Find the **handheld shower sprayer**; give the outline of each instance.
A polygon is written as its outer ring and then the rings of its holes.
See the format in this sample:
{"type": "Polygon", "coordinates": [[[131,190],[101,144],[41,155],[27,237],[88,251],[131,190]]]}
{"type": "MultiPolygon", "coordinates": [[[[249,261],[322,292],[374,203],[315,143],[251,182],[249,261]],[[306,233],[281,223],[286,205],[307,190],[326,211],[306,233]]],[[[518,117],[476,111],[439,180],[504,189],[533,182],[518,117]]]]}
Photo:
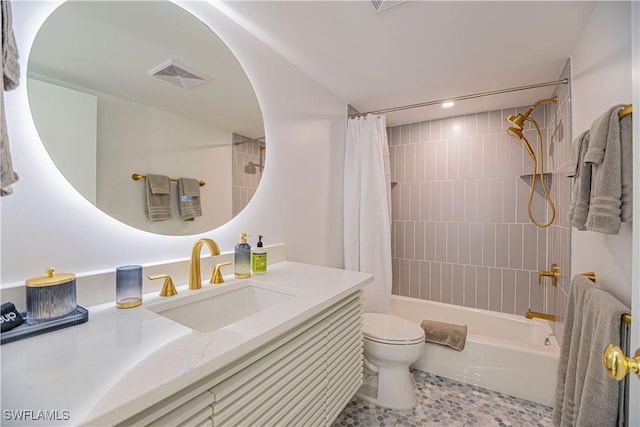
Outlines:
{"type": "Polygon", "coordinates": [[[524,146],[531,158],[535,161],[536,159],[535,155],[529,143],[522,133],[522,129],[519,129],[515,127],[510,127],[507,131],[508,134],[513,137],[521,140],[524,146]]]}
{"type": "Polygon", "coordinates": [[[557,103],[557,96],[540,100],[533,104],[523,113],[507,116],[505,120],[514,126],[507,128],[507,133],[511,136],[521,141],[533,161],[533,171],[528,206],[528,211],[531,222],[539,227],[547,227],[552,224],[555,218],[555,207],[548,193],[544,177],[544,161],[542,139],[541,131],[538,124],[535,119],[528,117],[540,104],[550,102],[557,103]],[[542,188],[546,199],[551,209],[551,219],[545,224],[538,223],[533,217],[531,210],[532,201],[536,183],[536,178],[539,175],[542,188]],[[524,122],[529,121],[533,123],[537,131],[540,160],[540,171],[538,174],[537,158],[523,132],[524,122]]]}

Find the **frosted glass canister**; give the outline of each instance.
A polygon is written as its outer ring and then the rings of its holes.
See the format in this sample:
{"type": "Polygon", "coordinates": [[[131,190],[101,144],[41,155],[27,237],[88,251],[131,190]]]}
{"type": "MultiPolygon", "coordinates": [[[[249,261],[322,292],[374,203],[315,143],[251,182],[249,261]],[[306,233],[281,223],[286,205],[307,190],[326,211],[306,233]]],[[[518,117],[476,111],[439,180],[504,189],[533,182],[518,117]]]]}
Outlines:
{"type": "Polygon", "coordinates": [[[116,268],[116,308],[131,308],[141,305],[142,301],[142,266],[138,265],[127,265],[116,268]]]}

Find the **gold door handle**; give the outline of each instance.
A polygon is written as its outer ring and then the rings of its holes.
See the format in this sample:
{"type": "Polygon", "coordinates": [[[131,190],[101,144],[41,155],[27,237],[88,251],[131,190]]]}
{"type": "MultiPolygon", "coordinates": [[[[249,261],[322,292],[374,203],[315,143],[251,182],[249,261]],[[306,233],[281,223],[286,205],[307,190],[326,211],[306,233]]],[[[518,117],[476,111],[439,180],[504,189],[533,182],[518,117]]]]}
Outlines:
{"type": "Polygon", "coordinates": [[[622,350],[617,346],[610,344],[604,351],[602,360],[609,377],[618,381],[622,380],[628,373],[633,372],[637,374],[640,378],[640,349],[636,350],[635,356],[632,358],[626,357],[622,350]]]}

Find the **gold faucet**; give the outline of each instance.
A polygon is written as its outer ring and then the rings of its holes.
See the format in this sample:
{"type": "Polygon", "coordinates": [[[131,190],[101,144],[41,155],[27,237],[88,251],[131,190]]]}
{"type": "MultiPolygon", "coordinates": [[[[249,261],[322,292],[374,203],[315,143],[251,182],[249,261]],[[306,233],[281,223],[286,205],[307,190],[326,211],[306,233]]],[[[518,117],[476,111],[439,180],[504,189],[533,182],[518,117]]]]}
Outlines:
{"type": "Polygon", "coordinates": [[[530,307],[525,315],[525,318],[529,319],[538,318],[549,321],[555,321],[555,315],[537,312],[532,311],[530,307]]]}
{"type": "MultiPolygon", "coordinates": [[[[207,238],[196,240],[192,248],[190,264],[189,289],[192,290],[201,289],[202,287],[201,281],[200,256],[201,249],[203,244],[207,245],[212,256],[220,255],[220,251],[218,245],[214,240],[207,238]]],[[[210,282],[213,283],[213,274],[210,282]]]]}

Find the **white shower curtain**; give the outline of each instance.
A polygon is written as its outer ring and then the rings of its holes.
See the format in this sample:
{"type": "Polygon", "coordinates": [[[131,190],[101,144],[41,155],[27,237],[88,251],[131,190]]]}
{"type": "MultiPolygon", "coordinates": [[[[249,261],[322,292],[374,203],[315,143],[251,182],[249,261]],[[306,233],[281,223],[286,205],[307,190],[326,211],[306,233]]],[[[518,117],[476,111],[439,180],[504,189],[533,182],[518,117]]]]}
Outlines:
{"type": "Polygon", "coordinates": [[[346,269],[375,274],[374,281],[366,286],[364,307],[367,312],[389,313],[392,282],[391,248],[390,191],[390,166],[385,117],[370,114],[365,117],[348,119],[345,158],[344,187],[344,248],[346,269]]]}

